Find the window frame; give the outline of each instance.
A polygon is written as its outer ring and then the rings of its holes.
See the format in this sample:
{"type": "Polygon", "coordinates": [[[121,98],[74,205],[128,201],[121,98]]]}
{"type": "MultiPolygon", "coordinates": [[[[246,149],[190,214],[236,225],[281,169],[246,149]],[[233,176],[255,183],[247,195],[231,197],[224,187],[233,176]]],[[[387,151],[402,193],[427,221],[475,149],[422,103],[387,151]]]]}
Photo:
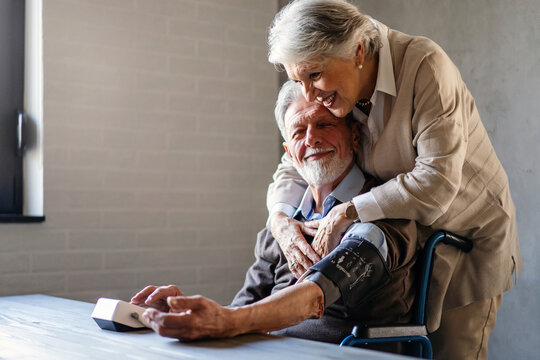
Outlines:
{"type": "Polygon", "coordinates": [[[23,110],[26,119],[27,129],[31,129],[33,142],[31,148],[26,149],[23,156],[23,205],[22,214],[0,214],[0,222],[41,222],[45,221],[43,201],[44,190],[43,185],[43,15],[43,0],[25,0],[24,69],[24,91],[23,110]]]}

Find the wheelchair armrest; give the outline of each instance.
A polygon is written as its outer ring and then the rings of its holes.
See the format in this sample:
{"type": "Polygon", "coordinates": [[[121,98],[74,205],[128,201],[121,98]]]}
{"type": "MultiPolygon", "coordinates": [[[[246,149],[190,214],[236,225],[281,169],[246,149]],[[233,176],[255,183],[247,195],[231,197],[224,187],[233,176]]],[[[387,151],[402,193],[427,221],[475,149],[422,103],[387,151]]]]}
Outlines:
{"type": "Polygon", "coordinates": [[[427,330],[425,325],[404,325],[398,324],[400,325],[380,326],[354,326],[352,333],[355,337],[363,339],[385,338],[396,337],[421,336],[427,336],[427,330]]]}

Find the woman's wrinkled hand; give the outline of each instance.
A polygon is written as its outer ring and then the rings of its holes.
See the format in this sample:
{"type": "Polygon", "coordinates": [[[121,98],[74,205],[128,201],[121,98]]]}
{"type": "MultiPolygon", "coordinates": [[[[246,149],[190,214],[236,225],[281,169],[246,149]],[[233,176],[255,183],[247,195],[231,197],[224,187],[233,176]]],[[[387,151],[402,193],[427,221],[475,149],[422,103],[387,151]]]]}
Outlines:
{"type": "Polygon", "coordinates": [[[167,302],[168,297],[173,296],[183,296],[184,294],[174,285],[169,285],[167,286],[148,286],[133,296],[131,300],[131,304],[146,307],[151,307],[163,312],[171,311],[167,302]]]}
{"type": "Polygon", "coordinates": [[[353,223],[353,221],[346,217],[345,213],[347,205],[347,203],[343,203],[331,209],[327,216],[319,220],[318,229],[316,234],[312,243],[312,247],[321,258],[325,257],[334,249],[338,246],[344,234],[353,223]]]}
{"type": "Polygon", "coordinates": [[[315,263],[322,259],[307,242],[304,236],[316,236],[318,222],[307,222],[303,223],[289,217],[281,212],[277,212],[271,215],[270,221],[272,234],[278,242],[280,247],[288,261],[289,267],[294,276],[298,278],[315,263]]]}

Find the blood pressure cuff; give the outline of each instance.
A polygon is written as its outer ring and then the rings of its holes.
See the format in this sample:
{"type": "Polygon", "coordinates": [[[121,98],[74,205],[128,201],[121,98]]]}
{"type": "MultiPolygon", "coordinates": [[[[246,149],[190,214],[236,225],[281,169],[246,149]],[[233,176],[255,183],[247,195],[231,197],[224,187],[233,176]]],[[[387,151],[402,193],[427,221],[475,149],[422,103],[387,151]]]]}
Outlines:
{"type": "MultiPolygon", "coordinates": [[[[380,289],[387,285],[391,280],[391,275],[382,256],[374,245],[367,241],[345,240],[328,255],[319,262],[310,268],[310,272],[315,271],[320,272],[334,284],[338,288],[344,303],[348,308],[355,308],[368,300],[380,289]]],[[[325,306],[332,305],[326,302],[325,306]]]]}

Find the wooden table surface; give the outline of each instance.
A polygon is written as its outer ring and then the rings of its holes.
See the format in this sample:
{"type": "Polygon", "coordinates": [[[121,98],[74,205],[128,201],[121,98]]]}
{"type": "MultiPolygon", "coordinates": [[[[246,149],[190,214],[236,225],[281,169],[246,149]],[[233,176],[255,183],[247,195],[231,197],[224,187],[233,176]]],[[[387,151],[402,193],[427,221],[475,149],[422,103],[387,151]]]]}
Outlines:
{"type": "Polygon", "coordinates": [[[247,359],[263,360],[267,359],[294,360],[309,359],[403,359],[403,357],[355,348],[345,347],[341,348],[336,345],[306,340],[268,335],[246,335],[230,339],[214,340],[185,343],[172,339],[164,338],[149,330],[125,333],[101,330],[90,316],[95,304],[42,295],[0,297],[0,359],[109,359],[113,360],[126,359],[247,359]]]}

